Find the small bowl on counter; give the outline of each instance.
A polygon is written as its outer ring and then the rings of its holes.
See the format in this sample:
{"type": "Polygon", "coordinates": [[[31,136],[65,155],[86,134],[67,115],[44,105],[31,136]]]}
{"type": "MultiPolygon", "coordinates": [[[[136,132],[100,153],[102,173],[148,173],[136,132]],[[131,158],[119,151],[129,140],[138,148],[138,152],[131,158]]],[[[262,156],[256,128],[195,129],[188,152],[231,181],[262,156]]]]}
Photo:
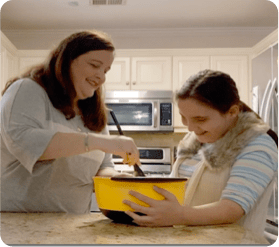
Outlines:
{"type": "MultiPolygon", "coordinates": [[[[148,205],[134,197],[129,194],[129,191],[133,190],[145,195],[151,198],[158,200],[162,200],[165,198],[163,196],[156,192],[153,188],[154,185],[158,187],[162,188],[174,194],[181,205],[182,205],[184,201],[184,197],[186,188],[187,178],[179,178],[157,177],[93,177],[96,199],[98,206],[100,210],[105,216],[118,223],[132,224],[133,219],[125,213],[126,210],[135,211],[130,207],[122,202],[125,200],[129,200],[138,204],[144,206],[148,207],[148,205]]],[[[142,215],[141,213],[137,212],[137,214],[142,215]]]]}

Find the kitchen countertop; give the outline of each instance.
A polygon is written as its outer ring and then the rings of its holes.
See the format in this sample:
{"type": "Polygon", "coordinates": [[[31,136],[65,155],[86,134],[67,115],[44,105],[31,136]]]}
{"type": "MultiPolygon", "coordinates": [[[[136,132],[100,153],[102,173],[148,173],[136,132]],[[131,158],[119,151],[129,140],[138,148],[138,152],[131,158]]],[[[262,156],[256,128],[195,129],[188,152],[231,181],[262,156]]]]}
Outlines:
{"type": "Polygon", "coordinates": [[[1,240],[8,245],[21,244],[36,244],[76,244],[74,245],[84,244],[166,244],[170,245],[175,244],[261,244],[269,245],[265,238],[260,237],[238,225],[232,224],[209,226],[197,226],[193,227],[185,226],[163,227],[142,227],[138,226],[114,223],[99,212],[82,215],[74,215],[62,213],[1,213],[1,240]]]}

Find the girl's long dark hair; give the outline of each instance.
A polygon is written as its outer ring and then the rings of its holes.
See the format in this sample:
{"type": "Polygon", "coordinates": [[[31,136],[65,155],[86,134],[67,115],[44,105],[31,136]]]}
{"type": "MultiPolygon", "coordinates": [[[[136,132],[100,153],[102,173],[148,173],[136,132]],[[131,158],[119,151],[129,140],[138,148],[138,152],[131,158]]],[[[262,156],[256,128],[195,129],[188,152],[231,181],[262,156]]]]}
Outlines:
{"type": "MultiPolygon", "coordinates": [[[[224,115],[233,105],[239,105],[240,111],[245,112],[254,112],[259,119],[261,117],[256,113],[247,105],[243,102],[240,99],[237,87],[235,82],[229,75],[219,71],[203,70],[188,79],[181,88],[181,89],[176,92],[176,100],[181,99],[193,98],[217,110],[224,115]]],[[[271,136],[278,146],[278,136],[274,131],[270,129],[267,133],[271,136]]]]}
{"type": "MultiPolygon", "coordinates": [[[[105,34],[98,31],[83,31],[71,35],[62,41],[49,55],[46,61],[42,64],[34,66],[20,76],[12,79],[8,81],[2,93],[2,96],[11,84],[21,78],[29,78],[35,81],[45,89],[54,107],[62,112],[68,120],[76,116],[72,106],[76,94],[73,83],[70,78],[70,66],[73,60],[85,53],[96,50],[103,50],[114,51],[115,49],[111,39],[105,34]]],[[[81,112],[84,126],[94,131],[100,132],[105,126],[107,122],[107,114],[103,96],[102,87],[101,87],[95,91],[94,95],[90,98],[78,101],[78,106],[81,112]]]]}

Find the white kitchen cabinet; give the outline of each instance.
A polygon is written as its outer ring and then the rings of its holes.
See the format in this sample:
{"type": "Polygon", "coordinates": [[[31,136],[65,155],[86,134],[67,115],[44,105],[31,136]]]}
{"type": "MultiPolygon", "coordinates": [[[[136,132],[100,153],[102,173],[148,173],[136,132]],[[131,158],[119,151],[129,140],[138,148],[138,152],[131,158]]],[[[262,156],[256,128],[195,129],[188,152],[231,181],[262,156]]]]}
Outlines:
{"type": "Polygon", "coordinates": [[[140,57],[122,58],[120,57],[115,59],[110,71],[107,74],[105,86],[106,90],[172,90],[172,86],[171,75],[172,68],[171,57],[140,57]]]}
{"type": "Polygon", "coordinates": [[[239,92],[240,98],[242,101],[249,105],[249,91],[248,70],[248,56],[211,56],[211,69],[216,70],[218,70],[226,73],[229,74],[236,83],[239,92]]]}
{"type": "Polygon", "coordinates": [[[132,82],[131,89],[136,90],[172,90],[171,73],[172,68],[171,67],[172,63],[171,62],[171,57],[132,57],[132,69],[131,80],[132,82]]]}
{"type": "MultiPolygon", "coordinates": [[[[173,57],[173,90],[174,94],[178,89],[179,90],[189,77],[197,73],[202,70],[211,68],[210,67],[210,57],[208,56],[184,56],[180,57],[173,57]]],[[[174,128],[185,128],[185,127],[182,123],[178,108],[176,104],[174,106],[174,128]]]]}
{"type": "Polygon", "coordinates": [[[110,70],[107,72],[106,76],[105,89],[108,90],[129,90],[130,88],[131,81],[130,76],[130,58],[128,57],[116,57],[112,65],[110,70]]]}
{"type": "Polygon", "coordinates": [[[181,88],[181,87],[188,78],[202,70],[206,69],[210,69],[210,57],[208,56],[185,56],[181,57],[173,57],[173,91],[175,91],[181,88]]]}

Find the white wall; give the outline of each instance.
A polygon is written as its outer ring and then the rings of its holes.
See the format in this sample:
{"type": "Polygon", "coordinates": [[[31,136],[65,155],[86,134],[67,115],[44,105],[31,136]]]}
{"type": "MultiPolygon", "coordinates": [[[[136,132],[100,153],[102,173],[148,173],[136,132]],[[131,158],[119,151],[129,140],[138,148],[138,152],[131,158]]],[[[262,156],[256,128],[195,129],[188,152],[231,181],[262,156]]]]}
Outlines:
{"type": "MultiPolygon", "coordinates": [[[[183,29],[162,29],[148,30],[144,29],[136,30],[102,30],[111,35],[117,49],[160,49],[215,48],[249,48],[254,46],[261,40],[272,32],[275,28],[207,28],[193,29],[185,28],[183,29]]],[[[39,30],[35,31],[29,30],[22,31],[12,30],[1,30],[17,48],[19,50],[48,50],[60,42],[64,38],[72,33],[81,30],[62,30],[58,31],[52,30],[39,30]]]]}

